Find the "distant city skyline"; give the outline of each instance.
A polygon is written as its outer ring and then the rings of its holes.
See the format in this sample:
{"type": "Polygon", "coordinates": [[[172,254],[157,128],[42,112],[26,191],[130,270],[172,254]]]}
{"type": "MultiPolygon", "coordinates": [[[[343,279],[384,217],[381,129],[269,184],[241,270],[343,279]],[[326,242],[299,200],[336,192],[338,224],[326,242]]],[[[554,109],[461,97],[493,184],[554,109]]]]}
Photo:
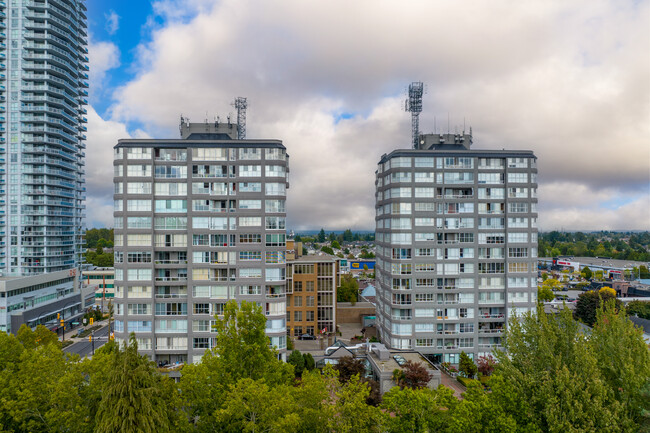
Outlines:
{"type": "Polygon", "coordinates": [[[473,128],[477,149],[532,149],[539,158],[539,231],[650,230],[650,82],[650,57],[650,40],[646,23],[650,14],[650,2],[627,1],[525,2],[413,2],[383,1],[332,2],[207,0],[164,0],[149,2],[111,2],[88,0],[91,80],[88,114],[88,227],[112,226],[112,150],[119,138],[177,136],[181,113],[195,122],[236,113],[230,103],[238,96],[249,97],[247,138],[270,137],[282,140],[292,158],[291,189],[287,198],[287,228],[295,230],[372,230],[375,223],[373,174],[381,155],[395,148],[410,148],[410,114],[403,112],[406,86],[419,79],[427,85],[420,125],[422,133],[473,128]]]}

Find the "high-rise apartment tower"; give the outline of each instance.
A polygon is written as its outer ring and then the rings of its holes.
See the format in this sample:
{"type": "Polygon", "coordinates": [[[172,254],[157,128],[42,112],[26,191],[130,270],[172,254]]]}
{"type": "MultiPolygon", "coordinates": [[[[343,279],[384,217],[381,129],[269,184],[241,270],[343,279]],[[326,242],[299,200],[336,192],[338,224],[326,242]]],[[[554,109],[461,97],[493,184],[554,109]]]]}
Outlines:
{"type": "Polygon", "coordinates": [[[286,329],[285,260],[286,256],[285,199],[288,186],[288,155],[280,140],[238,140],[236,125],[204,123],[192,124],[182,122],[180,139],[128,139],[119,141],[114,153],[115,185],[115,340],[127,339],[131,331],[136,334],[140,351],[159,363],[198,362],[207,348],[215,346],[214,317],[223,313],[225,304],[229,299],[253,301],[261,305],[267,317],[266,331],[271,345],[277,348],[283,357],[286,349],[286,329]]]}
{"type": "Polygon", "coordinates": [[[0,174],[0,275],[26,275],[52,272],[76,267],[81,261],[85,212],[85,156],[84,149],[88,79],[87,22],[85,0],[12,0],[0,2],[0,147],[1,155],[0,174]]]}
{"type": "Polygon", "coordinates": [[[500,346],[502,333],[510,317],[532,310],[536,306],[537,208],[537,174],[536,157],[529,151],[491,150],[471,150],[472,137],[468,134],[428,134],[420,136],[418,148],[394,151],[381,157],[376,174],[377,318],[383,343],[394,349],[415,349],[440,362],[458,363],[461,350],[473,356],[480,356],[500,346]]]}

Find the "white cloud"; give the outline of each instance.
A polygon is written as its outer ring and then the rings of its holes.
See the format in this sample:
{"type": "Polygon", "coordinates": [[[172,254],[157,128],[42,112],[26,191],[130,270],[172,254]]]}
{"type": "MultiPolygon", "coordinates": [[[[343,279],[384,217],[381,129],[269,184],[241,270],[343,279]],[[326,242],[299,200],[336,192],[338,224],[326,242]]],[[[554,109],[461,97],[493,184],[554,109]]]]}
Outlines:
{"type": "Polygon", "coordinates": [[[91,102],[101,96],[104,89],[104,84],[106,77],[108,71],[120,66],[120,50],[114,43],[102,41],[100,42],[95,42],[91,40],[89,48],[89,83],[90,87],[89,90],[91,102]]]}
{"type": "Polygon", "coordinates": [[[368,228],[374,227],[374,169],[382,153],[409,145],[409,117],[402,109],[402,91],[411,80],[423,80],[429,85],[420,122],[424,132],[433,130],[433,116],[452,119],[451,128],[466,121],[473,126],[475,148],[520,148],[533,150],[539,158],[540,224],[547,229],[598,224],[634,228],[634,224],[647,227],[647,220],[629,217],[634,204],[648,196],[650,116],[650,56],[638,55],[650,50],[645,19],[650,11],[649,2],[594,0],[531,2],[457,2],[413,0],[407,8],[400,1],[336,0],[327,2],[236,0],[191,0],[189,9],[179,12],[179,0],[156,1],[155,12],[168,18],[167,26],[153,30],[151,42],[139,47],[138,75],[115,92],[111,113],[117,121],[141,121],[144,130],[157,137],[174,137],[180,112],[200,122],[208,111],[223,115],[234,110],[228,103],[236,96],[249,96],[248,137],[282,138],[291,156],[291,185],[288,202],[291,227],[368,228]],[[560,192],[563,184],[594,197],[595,203],[577,196],[573,202],[553,202],[553,188],[560,192]],[[611,202],[619,194],[628,194],[629,204],[599,208],[599,203],[611,202]],[[336,122],[338,113],[351,113],[354,117],[336,122]]]}
{"type": "Polygon", "coordinates": [[[110,10],[107,14],[104,15],[106,20],[105,28],[109,35],[114,35],[119,28],[119,21],[120,17],[114,10],[110,10]]]}
{"type": "Polygon", "coordinates": [[[109,120],[104,120],[95,110],[92,106],[88,106],[88,125],[86,157],[87,214],[87,223],[88,227],[104,226],[113,227],[113,209],[112,205],[113,199],[113,148],[119,139],[131,137],[125,125],[121,123],[109,120]]]}

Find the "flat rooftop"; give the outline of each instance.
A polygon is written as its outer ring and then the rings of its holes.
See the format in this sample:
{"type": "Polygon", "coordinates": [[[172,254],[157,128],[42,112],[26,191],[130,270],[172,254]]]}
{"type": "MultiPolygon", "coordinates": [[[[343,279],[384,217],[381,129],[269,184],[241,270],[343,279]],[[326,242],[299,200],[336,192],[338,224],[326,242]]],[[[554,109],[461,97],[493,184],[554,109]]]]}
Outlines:
{"type": "Polygon", "coordinates": [[[380,360],[374,352],[369,353],[369,357],[373,363],[377,365],[381,372],[392,372],[396,369],[403,369],[395,359],[395,356],[401,356],[406,361],[411,361],[415,363],[422,363],[428,370],[435,370],[437,369],[431,362],[418,352],[410,352],[392,351],[391,349],[389,360],[380,360]]]}
{"type": "MultiPolygon", "coordinates": [[[[636,261],[615,259],[591,257],[560,256],[558,256],[558,260],[578,262],[580,265],[606,267],[623,269],[627,268],[638,267],[641,265],[647,266],[649,262],[642,262],[636,261]]],[[[551,261],[553,258],[546,257],[538,259],[541,260],[551,261]]]]}

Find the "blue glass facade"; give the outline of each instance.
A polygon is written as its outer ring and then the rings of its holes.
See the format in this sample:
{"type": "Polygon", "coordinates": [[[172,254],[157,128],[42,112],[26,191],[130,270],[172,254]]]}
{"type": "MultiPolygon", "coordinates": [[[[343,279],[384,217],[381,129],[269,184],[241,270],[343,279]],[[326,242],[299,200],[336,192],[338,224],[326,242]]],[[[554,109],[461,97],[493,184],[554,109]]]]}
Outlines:
{"type": "Polygon", "coordinates": [[[0,268],[3,275],[26,275],[46,273],[75,267],[81,262],[85,224],[85,132],[88,79],[87,21],[85,1],[76,0],[8,0],[0,2],[0,268]]]}

